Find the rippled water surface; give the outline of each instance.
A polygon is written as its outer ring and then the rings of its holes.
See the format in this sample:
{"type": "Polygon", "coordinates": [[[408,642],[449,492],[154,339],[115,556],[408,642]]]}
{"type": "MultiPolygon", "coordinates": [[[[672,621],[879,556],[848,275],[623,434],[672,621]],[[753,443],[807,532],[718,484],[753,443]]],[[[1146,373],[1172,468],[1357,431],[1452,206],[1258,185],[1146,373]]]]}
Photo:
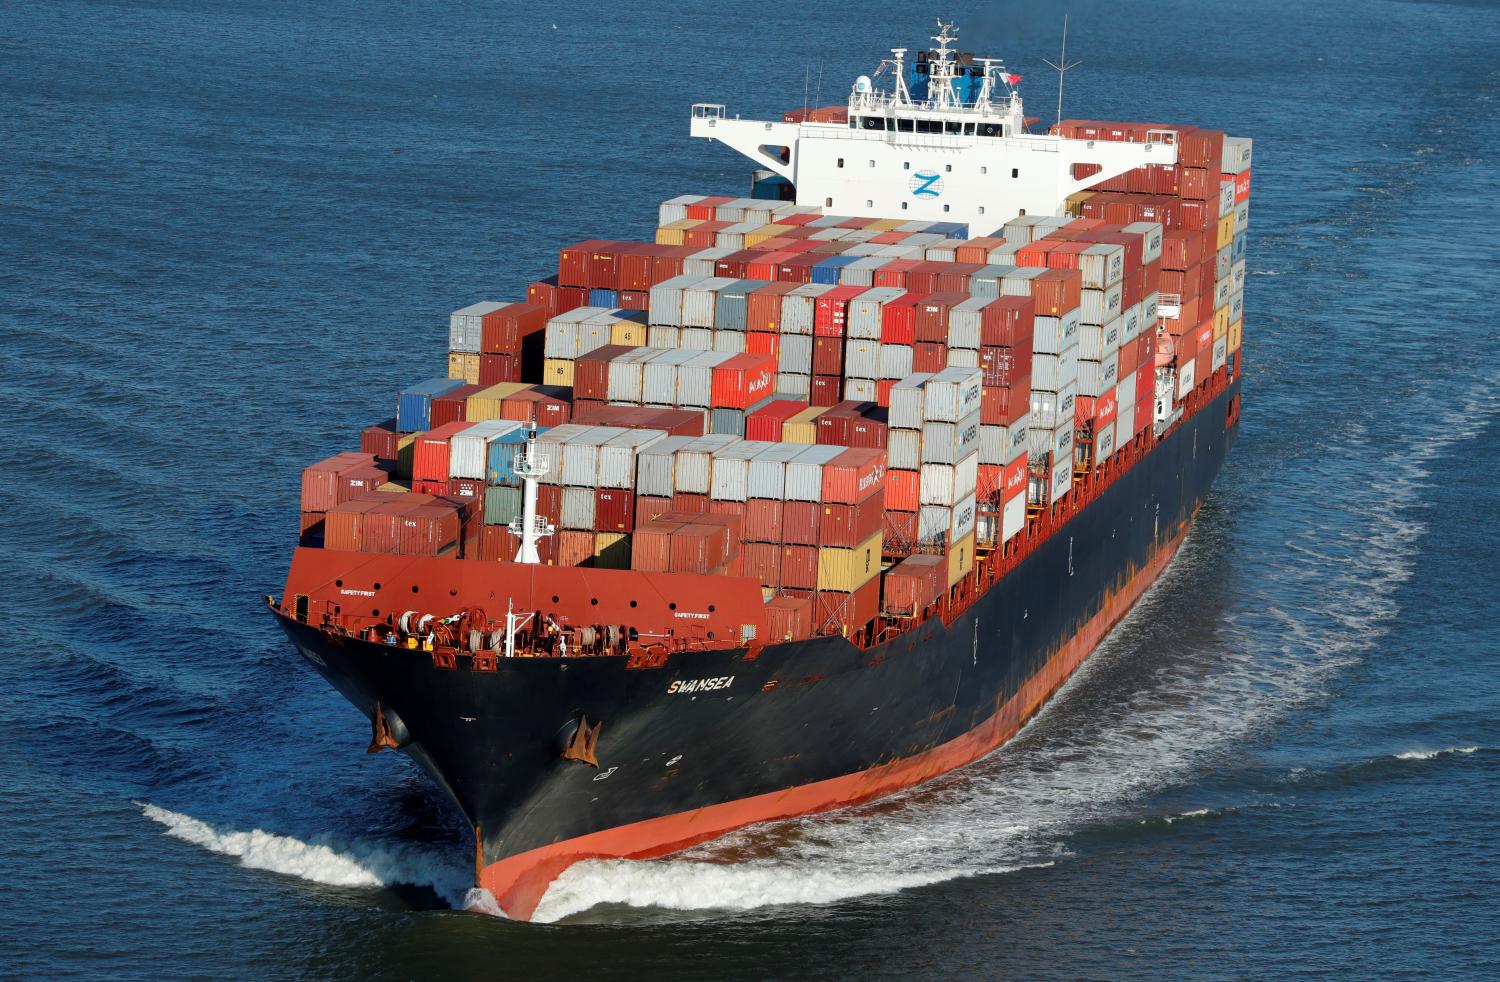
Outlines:
{"type": "MultiPolygon", "coordinates": [[[[662,197],[746,188],[743,162],[686,136],[688,103],[713,99],[757,117],[841,92],[891,44],[920,45],[930,15],[851,4],[722,6],[617,3],[584,12],[500,3],[58,2],[0,6],[0,403],[8,409],[0,568],[9,598],[0,681],[0,965],[25,977],[824,977],[1493,975],[1499,973],[1500,645],[1496,637],[1500,337],[1493,300],[1500,263],[1500,9],[1488,2],[1077,3],[1072,7],[1070,113],[1207,123],[1256,138],[1242,439],[1172,570],[1058,699],[1005,750],[895,801],[748,831],[667,861],[580,864],[553,886],[532,926],[449,910],[469,885],[472,846],[460,820],[413,766],[395,755],[365,756],[365,721],[294,658],[257,599],[279,589],[296,523],[297,471],[387,413],[393,388],[441,362],[446,311],[480,297],[514,297],[562,245],[590,235],[644,237],[662,197]]],[[[1013,3],[954,8],[966,43],[1007,53],[1035,113],[1049,112],[1058,24],[1050,5],[1013,3]]]]}

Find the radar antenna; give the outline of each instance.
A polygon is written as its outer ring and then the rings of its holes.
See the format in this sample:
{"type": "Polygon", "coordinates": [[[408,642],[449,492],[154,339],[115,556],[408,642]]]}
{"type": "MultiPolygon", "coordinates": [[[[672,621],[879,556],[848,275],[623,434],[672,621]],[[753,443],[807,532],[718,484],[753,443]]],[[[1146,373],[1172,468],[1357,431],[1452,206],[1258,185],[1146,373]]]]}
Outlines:
{"type": "Polygon", "coordinates": [[[1066,58],[1066,43],[1068,23],[1068,15],[1065,13],[1060,59],[1057,63],[1044,59],[1045,63],[1056,70],[1059,75],[1059,80],[1056,123],[1060,124],[1062,113],[1064,79],[1066,71],[1081,65],[1083,61],[1068,62],[1066,58]]]}

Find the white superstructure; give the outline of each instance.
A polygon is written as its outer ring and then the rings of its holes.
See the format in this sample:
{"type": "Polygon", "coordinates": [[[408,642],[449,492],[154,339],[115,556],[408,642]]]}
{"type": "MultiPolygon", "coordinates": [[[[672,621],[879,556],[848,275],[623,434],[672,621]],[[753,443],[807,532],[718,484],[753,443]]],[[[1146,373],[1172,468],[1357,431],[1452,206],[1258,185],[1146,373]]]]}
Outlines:
{"type": "Polygon", "coordinates": [[[951,51],[955,28],[939,21],[938,47],[907,61],[907,49],[897,47],[871,77],[860,76],[850,89],[847,123],[759,121],[729,117],[723,104],[694,104],[690,134],[722,142],[795,185],[797,203],[839,215],[967,223],[971,237],[989,234],[1018,214],[1061,215],[1068,196],[1129,170],[1151,164],[1172,165],[1178,160],[1174,132],[1152,130],[1145,143],[1092,141],[1026,133],[1021,97],[1013,86],[1020,78],[1007,72],[1001,60],[951,51]],[[1072,177],[1076,164],[1096,164],[1102,169],[1081,180],[1072,177]]]}

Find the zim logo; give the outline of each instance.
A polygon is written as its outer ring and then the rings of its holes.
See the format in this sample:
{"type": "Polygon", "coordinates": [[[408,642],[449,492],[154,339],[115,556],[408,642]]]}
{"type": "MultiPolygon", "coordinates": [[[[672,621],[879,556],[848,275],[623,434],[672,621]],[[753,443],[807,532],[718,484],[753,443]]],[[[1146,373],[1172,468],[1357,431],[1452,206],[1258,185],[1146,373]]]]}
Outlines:
{"type": "Polygon", "coordinates": [[[913,175],[910,181],[910,187],[914,196],[922,198],[936,198],[940,196],[943,190],[943,181],[938,173],[931,171],[919,171],[913,175]]]}

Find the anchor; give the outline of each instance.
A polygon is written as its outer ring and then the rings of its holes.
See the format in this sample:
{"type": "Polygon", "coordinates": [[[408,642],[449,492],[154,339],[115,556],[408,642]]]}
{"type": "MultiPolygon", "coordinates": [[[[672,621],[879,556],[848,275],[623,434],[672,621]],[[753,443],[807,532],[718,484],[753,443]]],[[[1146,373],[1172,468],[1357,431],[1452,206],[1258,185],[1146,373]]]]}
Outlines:
{"type": "Polygon", "coordinates": [[[595,768],[599,767],[596,752],[602,722],[596,723],[590,728],[586,715],[583,715],[574,734],[564,747],[561,756],[565,759],[579,761],[595,768]]]}
{"type": "Polygon", "coordinates": [[[395,737],[382,709],[381,704],[377,701],[372,718],[372,739],[370,744],[367,748],[367,753],[374,754],[386,749],[397,750],[402,746],[395,737]]]}

